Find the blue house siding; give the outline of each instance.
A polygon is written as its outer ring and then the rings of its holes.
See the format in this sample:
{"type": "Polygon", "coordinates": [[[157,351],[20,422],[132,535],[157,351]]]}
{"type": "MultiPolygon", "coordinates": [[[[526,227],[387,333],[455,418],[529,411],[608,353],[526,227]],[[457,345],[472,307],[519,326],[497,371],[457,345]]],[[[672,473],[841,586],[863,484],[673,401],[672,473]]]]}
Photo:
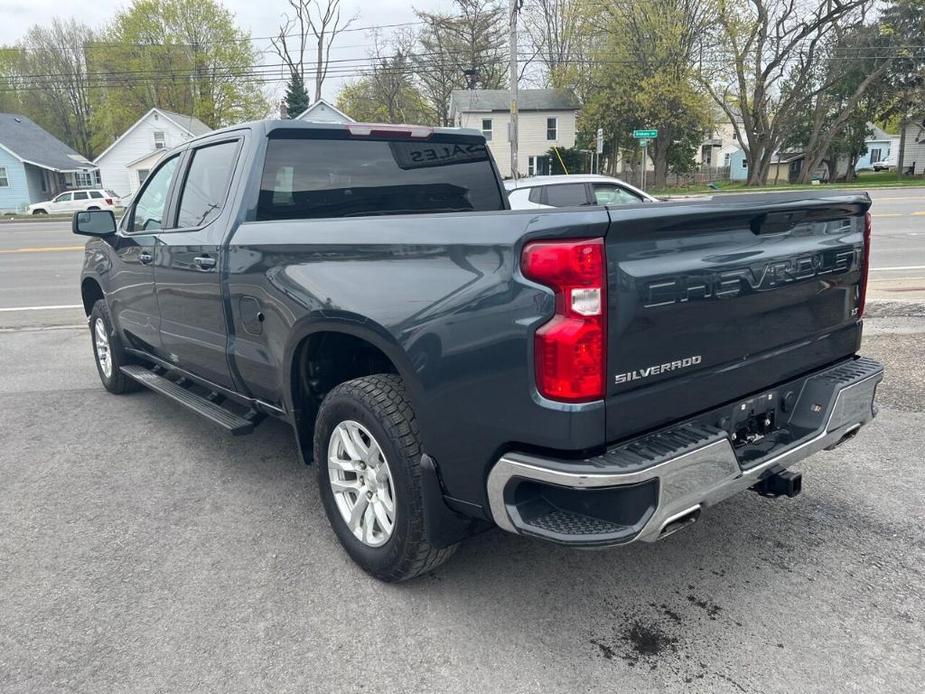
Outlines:
{"type": "Polygon", "coordinates": [[[887,158],[891,150],[891,140],[870,140],[865,143],[867,147],[867,151],[858,161],[855,168],[859,171],[872,168],[872,150],[880,150],[879,162],[887,158]]]}
{"type": "Polygon", "coordinates": [[[740,149],[731,153],[729,161],[730,170],[729,175],[730,179],[736,181],[746,181],[748,177],[748,172],[747,163],[744,151],[740,149]]]}
{"type": "Polygon", "coordinates": [[[30,202],[28,182],[23,163],[11,155],[6,150],[0,149],[0,167],[5,168],[8,185],[0,188],[0,212],[21,212],[30,202]]]}
{"type": "Polygon", "coordinates": [[[43,189],[43,185],[44,171],[40,168],[26,163],[25,168],[29,196],[30,198],[30,203],[40,202],[51,198],[43,189]]]}

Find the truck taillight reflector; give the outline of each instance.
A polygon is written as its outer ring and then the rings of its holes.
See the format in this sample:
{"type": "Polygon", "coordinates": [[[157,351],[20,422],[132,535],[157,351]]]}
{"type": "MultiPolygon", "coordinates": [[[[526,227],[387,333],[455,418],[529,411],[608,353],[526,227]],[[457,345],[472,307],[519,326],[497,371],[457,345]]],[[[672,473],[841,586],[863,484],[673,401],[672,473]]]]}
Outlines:
{"type": "Polygon", "coordinates": [[[865,219],[863,237],[863,248],[862,263],[858,303],[858,318],[862,317],[865,309],[869,270],[871,244],[872,222],[871,212],[866,212],[865,219]]]}
{"type": "Polygon", "coordinates": [[[606,267],[603,238],[562,241],[539,241],[526,244],[522,256],[522,272],[528,278],[553,289],[555,293],[556,313],[549,321],[536,330],[534,343],[536,384],[540,394],[550,399],[567,402],[584,402],[602,399],[605,393],[606,289],[606,267]]]}

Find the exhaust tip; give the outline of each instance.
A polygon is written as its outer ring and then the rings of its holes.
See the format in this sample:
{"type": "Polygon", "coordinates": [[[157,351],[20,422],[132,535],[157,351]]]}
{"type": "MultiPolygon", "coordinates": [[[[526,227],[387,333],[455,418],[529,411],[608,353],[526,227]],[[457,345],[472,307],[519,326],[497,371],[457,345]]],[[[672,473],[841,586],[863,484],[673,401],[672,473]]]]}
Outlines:
{"type": "Polygon", "coordinates": [[[691,525],[699,519],[702,510],[699,505],[667,519],[662,526],[657,539],[662,539],[691,525]]]}

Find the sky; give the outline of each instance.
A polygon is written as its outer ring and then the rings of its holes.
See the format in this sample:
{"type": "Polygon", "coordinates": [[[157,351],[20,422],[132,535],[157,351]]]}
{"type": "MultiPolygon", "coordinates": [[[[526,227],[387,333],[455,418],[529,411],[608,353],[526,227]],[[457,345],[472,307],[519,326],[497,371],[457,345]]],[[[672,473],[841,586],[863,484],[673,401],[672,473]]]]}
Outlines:
{"type": "MultiPolygon", "coordinates": [[[[56,17],[77,19],[94,28],[104,26],[116,12],[130,5],[129,0],[26,0],[0,0],[0,45],[14,44],[31,25],[38,23],[45,23],[56,17]]],[[[345,16],[358,15],[354,25],[360,27],[402,23],[415,21],[414,8],[429,11],[449,11],[453,0],[341,0],[345,16]]],[[[282,16],[289,8],[287,0],[223,0],[222,4],[236,15],[238,25],[249,31],[252,37],[267,37],[277,32],[282,16]]],[[[371,39],[366,31],[354,31],[341,36],[332,50],[331,60],[363,58],[367,56],[371,39]]],[[[325,82],[323,96],[333,100],[346,78],[338,77],[325,82]]],[[[253,41],[259,50],[269,49],[269,41],[263,39],[253,41]]],[[[268,87],[268,96],[281,97],[282,89],[274,91],[268,87]]],[[[279,59],[272,55],[267,57],[267,62],[278,63],[279,59]]],[[[314,86],[308,85],[311,94],[314,86]]]]}

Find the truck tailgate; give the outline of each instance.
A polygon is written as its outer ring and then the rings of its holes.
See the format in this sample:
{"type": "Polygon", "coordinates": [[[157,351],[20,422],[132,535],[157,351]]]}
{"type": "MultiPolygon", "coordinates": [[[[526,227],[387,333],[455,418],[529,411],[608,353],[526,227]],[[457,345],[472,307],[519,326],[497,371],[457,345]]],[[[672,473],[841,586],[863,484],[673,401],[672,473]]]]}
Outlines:
{"type": "Polygon", "coordinates": [[[658,204],[609,209],[611,224],[605,241],[608,270],[608,318],[606,440],[614,441],[735,400],[857,352],[861,333],[859,302],[863,272],[865,214],[871,203],[866,195],[832,195],[821,198],[774,194],[726,196],[719,200],[658,204]]]}

